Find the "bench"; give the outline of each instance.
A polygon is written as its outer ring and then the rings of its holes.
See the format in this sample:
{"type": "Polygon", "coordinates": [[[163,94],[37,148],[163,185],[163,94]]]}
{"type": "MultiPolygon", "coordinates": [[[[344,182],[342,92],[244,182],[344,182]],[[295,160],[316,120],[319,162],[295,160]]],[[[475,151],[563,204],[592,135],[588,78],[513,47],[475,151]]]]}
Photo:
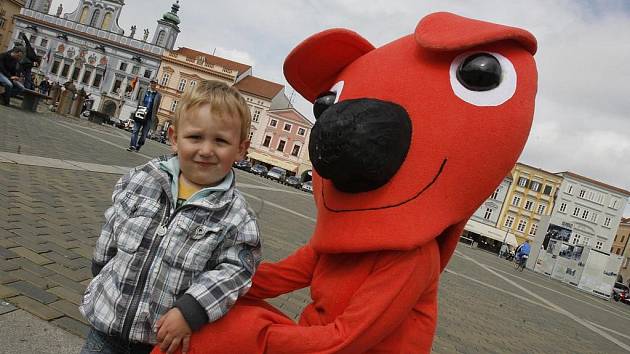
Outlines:
{"type": "Polygon", "coordinates": [[[21,108],[27,111],[36,112],[39,104],[42,99],[51,99],[51,97],[32,90],[26,89],[19,94],[22,96],[22,103],[21,108]]]}

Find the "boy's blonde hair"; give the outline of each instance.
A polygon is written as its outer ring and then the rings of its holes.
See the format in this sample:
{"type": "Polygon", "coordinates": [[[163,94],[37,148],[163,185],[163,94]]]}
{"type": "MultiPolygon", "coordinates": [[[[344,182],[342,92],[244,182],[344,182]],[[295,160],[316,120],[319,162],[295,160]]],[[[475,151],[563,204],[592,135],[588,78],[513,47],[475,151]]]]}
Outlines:
{"type": "Polygon", "coordinates": [[[177,129],[178,124],[189,110],[205,105],[210,105],[211,115],[216,115],[227,118],[237,118],[240,120],[241,130],[240,138],[241,142],[248,139],[251,122],[251,115],[250,110],[245,100],[237,89],[233,88],[222,82],[210,80],[205,80],[199,82],[193,87],[184,93],[175,113],[173,121],[173,127],[177,129]]]}

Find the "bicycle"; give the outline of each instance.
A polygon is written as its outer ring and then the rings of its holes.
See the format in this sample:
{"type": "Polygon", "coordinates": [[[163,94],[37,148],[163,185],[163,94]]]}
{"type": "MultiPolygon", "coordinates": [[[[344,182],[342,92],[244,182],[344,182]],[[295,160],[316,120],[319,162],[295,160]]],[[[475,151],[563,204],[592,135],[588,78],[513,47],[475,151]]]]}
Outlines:
{"type": "Polygon", "coordinates": [[[524,269],[526,265],[528,257],[528,255],[523,255],[517,259],[515,256],[514,265],[514,269],[522,272],[524,269]]]}

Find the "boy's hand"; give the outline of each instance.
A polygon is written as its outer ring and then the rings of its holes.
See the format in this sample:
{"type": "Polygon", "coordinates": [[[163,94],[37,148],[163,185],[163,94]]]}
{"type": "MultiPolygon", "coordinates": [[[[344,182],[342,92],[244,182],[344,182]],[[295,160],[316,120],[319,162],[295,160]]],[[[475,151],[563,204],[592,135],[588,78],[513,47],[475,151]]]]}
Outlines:
{"type": "Polygon", "coordinates": [[[192,331],[179,309],[173,308],[161,317],[157,322],[157,339],[161,351],[170,354],[175,352],[180,345],[182,346],[182,353],[188,353],[190,338],[192,331]]]}

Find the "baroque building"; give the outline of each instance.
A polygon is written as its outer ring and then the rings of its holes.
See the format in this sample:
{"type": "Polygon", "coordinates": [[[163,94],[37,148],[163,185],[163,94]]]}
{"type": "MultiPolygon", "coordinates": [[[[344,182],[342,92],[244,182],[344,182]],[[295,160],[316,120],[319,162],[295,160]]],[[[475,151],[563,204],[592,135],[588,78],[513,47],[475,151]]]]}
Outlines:
{"type": "Polygon", "coordinates": [[[14,23],[14,16],[20,13],[21,8],[25,5],[25,0],[2,0],[0,3],[0,52],[4,52],[13,47],[12,43],[14,23]]]}
{"type": "Polygon", "coordinates": [[[41,66],[33,72],[41,77],[46,77],[61,84],[72,79],[79,90],[83,88],[94,100],[93,108],[114,117],[125,119],[131,116],[149,85],[150,79],[156,78],[163,52],[173,47],[179,33],[178,2],[157,22],[156,31],[153,40],[149,40],[149,30],[145,28],[142,38],[136,38],[136,27],[132,26],[128,35],[119,25],[118,21],[124,6],[123,0],[80,0],[74,11],[62,15],[61,5],[55,15],[48,14],[49,1],[39,0],[29,0],[30,8],[25,8],[17,15],[13,37],[16,41],[20,33],[25,34],[39,55],[43,57],[41,66]]]}

